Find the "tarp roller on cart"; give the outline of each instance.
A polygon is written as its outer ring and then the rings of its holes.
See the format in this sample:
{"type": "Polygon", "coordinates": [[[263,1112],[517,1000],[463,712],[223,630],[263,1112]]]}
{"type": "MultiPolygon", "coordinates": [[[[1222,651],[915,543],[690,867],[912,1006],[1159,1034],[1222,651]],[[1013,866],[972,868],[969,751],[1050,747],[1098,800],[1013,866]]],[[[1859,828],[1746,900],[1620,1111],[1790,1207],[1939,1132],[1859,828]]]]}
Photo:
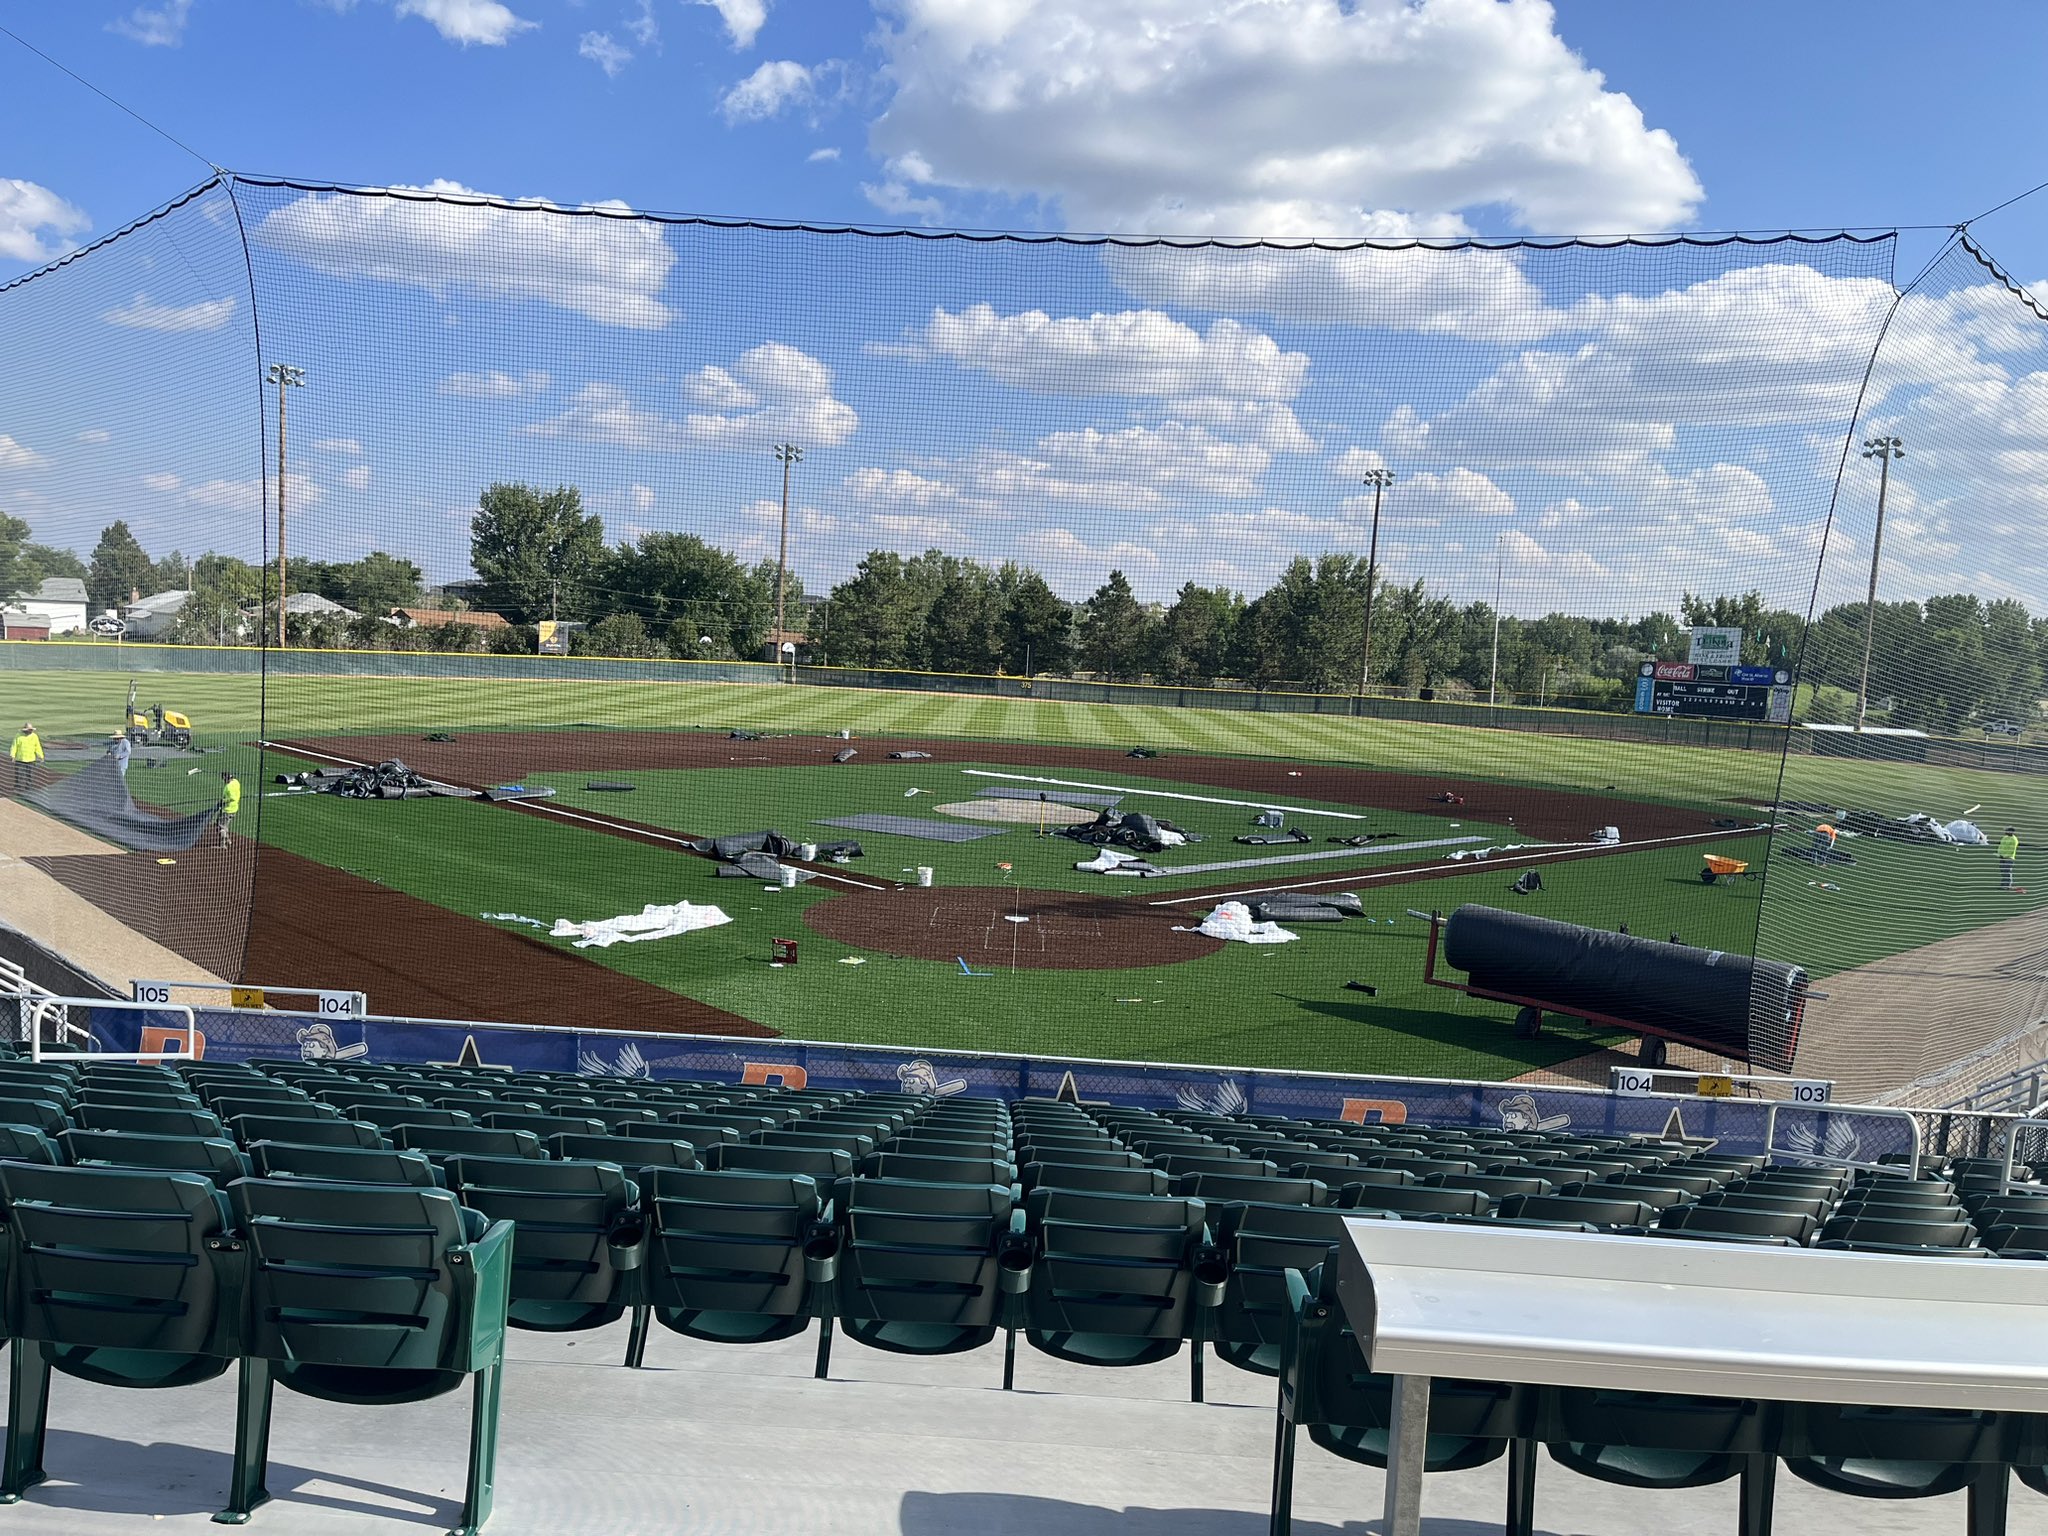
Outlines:
{"type": "Polygon", "coordinates": [[[1454,911],[1444,924],[1443,955],[1449,966],[1469,972],[1473,990],[1536,1000],[1555,1012],[1605,1015],[1640,1031],[1704,1048],[1773,1071],[1791,1070],[1808,984],[1807,973],[1796,965],[1623,934],[1469,904],[1454,911]]]}

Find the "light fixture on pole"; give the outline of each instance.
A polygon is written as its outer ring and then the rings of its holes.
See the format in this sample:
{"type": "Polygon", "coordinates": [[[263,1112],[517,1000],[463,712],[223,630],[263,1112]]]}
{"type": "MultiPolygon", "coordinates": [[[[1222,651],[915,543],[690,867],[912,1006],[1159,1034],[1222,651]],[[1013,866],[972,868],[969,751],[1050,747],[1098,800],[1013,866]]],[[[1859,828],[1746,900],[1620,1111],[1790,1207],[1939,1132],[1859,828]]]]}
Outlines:
{"type": "Polygon", "coordinates": [[[784,443],[774,446],[774,456],[783,468],[780,546],[776,584],[775,633],[770,649],[777,660],[781,659],[780,645],[785,625],[785,596],[788,560],[788,529],[791,467],[802,460],[803,451],[798,445],[784,443]]]}
{"type": "Polygon", "coordinates": [[[1382,496],[1385,488],[1394,482],[1393,472],[1383,466],[1365,471],[1361,481],[1373,489],[1373,507],[1364,612],[1363,658],[1361,671],[1360,696],[1364,696],[1370,685],[1372,622],[1375,591],[1377,583],[1377,544],[1382,496]]]}
{"type": "Polygon", "coordinates": [[[1903,443],[1897,436],[1879,436],[1866,440],[1862,452],[1862,457],[1878,459],[1880,466],[1880,483],[1866,608],[1864,646],[1858,693],[1855,729],[1860,733],[1864,729],[1869,697],[1869,675],[1873,649],[1875,608],[1890,461],[1903,457],[1903,443]]]}
{"type": "Polygon", "coordinates": [[[281,650],[285,645],[286,545],[286,392],[288,387],[303,387],[307,380],[303,367],[273,362],[266,371],[266,381],[276,384],[278,391],[277,541],[277,611],[275,635],[276,644],[281,650]]]}

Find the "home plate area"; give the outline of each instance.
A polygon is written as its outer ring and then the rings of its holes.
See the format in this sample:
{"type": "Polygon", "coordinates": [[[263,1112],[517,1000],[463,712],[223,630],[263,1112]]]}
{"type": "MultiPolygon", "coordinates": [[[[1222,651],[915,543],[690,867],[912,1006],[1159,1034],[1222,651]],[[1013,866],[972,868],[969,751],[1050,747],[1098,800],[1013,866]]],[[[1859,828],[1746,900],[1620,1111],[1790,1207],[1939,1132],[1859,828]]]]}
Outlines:
{"type": "Polygon", "coordinates": [[[1222,948],[1222,942],[1199,934],[1173,931],[1183,917],[1136,908],[1112,896],[1021,891],[1005,887],[912,888],[841,893],[807,908],[803,921],[813,930],[852,945],[902,957],[952,962],[961,958],[976,966],[1046,969],[1125,969],[1196,959],[1222,948]]]}

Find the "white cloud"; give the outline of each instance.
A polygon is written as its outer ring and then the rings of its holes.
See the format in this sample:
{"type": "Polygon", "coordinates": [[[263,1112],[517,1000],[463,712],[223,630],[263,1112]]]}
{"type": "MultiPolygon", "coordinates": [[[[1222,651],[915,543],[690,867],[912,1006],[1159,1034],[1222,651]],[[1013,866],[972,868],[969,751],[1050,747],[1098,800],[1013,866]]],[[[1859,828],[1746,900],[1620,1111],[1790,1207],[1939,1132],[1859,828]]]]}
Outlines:
{"type": "Polygon", "coordinates": [[[1330,463],[1332,473],[1343,479],[1358,480],[1367,472],[1387,467],[1383,456],[1374,450],[1351,446],[1330,463]]]}
{"type": "MultiPolygon", "coordinates": [[[[1495,518],[1512,516],[1516,509],[1513,498],[1486,475],[1460,466],[1445,473],[1421,472],[1399,478],[1382,495],[1383,513],[1390,508],[1408,524],[1439,524],[1452,519],[1478,517],[1495,518]]],[[[1373,500],[1370,492],[1349,496],[1343,503],[1344,510],[1357,517],[1370,518],[1373,500]]]]}
{"type": "Polygon", "coordinates": [[[237,307],[234,297],[200,301],[180,306],[151,303],[145,293],[138,293],[133,301],[125,306],[103,312],[101,318],[108,323],[125,327],[172,333],[215,330],[228,323],[237,307]]]}
{"type": "Polygon", "coordinates": [[[463,398],[509,400],[545,393],[551,384],[550,374],[541,370],[528,370],[516,375],[495,369],[480,373],[458,372],[440,379],[438,393],[463,398]]]}
{"type": "Polygon", "coordinates": [[[1524,227],[1582,233],[1658,230],[1686,223],[1704,193],[1668,132],[1650,129],[1629,96],[1616,92],[1557,35],[1552,7],[1534,0],[1128,0],[1107,7],[1095,0],[885,0],[883,79],[894,91],[870,133],[881,156],[923,153],[939,186],[1056,204],[1070,228],[1276,235],[1454,232],[1463,211],[1504,205],[1524,227]]]}
{"type": "Polygon", "coordinates": [[[820,147],[813,151],[806,157],[807,163],[825,163],[838,161],[841,157],[841,150],[835,146],[820,147]]]}
{"type": "Polygon", "coordinates": [[[146,46],[179,46],[189,18],[192,0],[166,0],[159,6],[139,6],[127,15],[108,23],[106,29],[146,46]]]}
{"type": "Polygon", "coordinates": [[[1055,319],[1039,309],[1005,316],[985,302],[955,313],[939,308],[912,337],[912,355],[938,356],[980,370],[1013,387],[1049,394],[1203,397],[1262,400],[1290,400],[1303,386],[1310,363],[1306,353],[1284,352],[1272,338],[1235,320],[1219,319],[1203,333],[1154,309],[1055,319]]]}
{"type": "MultiPolygon", "coordinates": [[[[267,478],[236,480],[217,478],[186,487],[183,494],[187,501],[210,509],[235,512],[247,515],[274,509],[275,483],[267,478]]],[[[289,472],[285,475],[287,507],[307,507],[319,504],[325,498],[321,488],[308,478],[295,472],[289,472]]]]}
{"type": "Polygon", "coordinates": [[[16,441],[11,435],[0,433],[0,469],[20,470],[44,467],[48,462],[47,458],[16,441]]]}
{"type": "Polygon", "coordinates": [[[912,151],[890,160],[884,168],[885,178],[881,183],[861,182],[861,191],[871,204],[894,217],[929,223],[936,222],[944,212],[944,205],[936,196],[918,193],[914,188],[930,186],[932,178],[931,168],[920,153],[912,151]]]}
{"type": "Polygon", "coordinates": [[[416,16],[432,24],[445,40],[463,45],[503,46],[516,33],[538,27],[537,23],[519,17],[498,0],[397,0],[396,13],[399,17],[416,16]]]}
{"type": "MultiPolygon", "coordinates": [[[[555,217],[536,212],[557,207],[543,200],[442,203],[415,197],[311,193],[269,214],[255,230],[259,239],[319,271],[338,276],[417,286],[444,300],[454,294],[555,305],[603,324],[640,329],[660,329],[674,317],[659,297],[676,258],[659,225],[623,217],[555,217]]],[[[392,189],[469,200],[482,196],[453,181],[437,180],[422,188],[392,189]]],[[[628,211],[619,202],[582,205],[618,215],[628,211]]]]}
{"type": "Polygon", "coordinates": [[[644,513],[652,511],[656,504],[656,494],[651,487],[636,483],[629,486],[629,494],[634,511],[644,513]]]}
{"type": "Polygon", "coordinates": [[[166,472],[145,473],[141,478],[142,483],[147,489],[165,494],[177,491],[182,485],[181,477],[174,473],[166,472]]]}
{"type": "Polygon", "coordinates": [[[832,371],[822,362],[785,343],[768,341],[749,349],[727,370],[710,366],[693,377],[686,391],[694,403],[707,407],[676,420],[640,406],[619,386],[595,381],[582,387],[567,412],[525,428],[527,433],[645,451],[676,451],[693,446],[736,451],[756,450],[787,439],[808,448],[838,446],[859,426],[856,412],[832,394],[832,371]]]}
{"type": "Polygon", "coordinates": [[[862,467],[846,477],[841,484],[847,493],[859,502],[930,507],[955,503],[961,498],[957,486],[901,468],[888,471],[878,467],[862,467]]]}
{"type": "Polygon", "coordinates": [[[1201,428],[1170,422],[1158,428],[1135,426],[1107,433],[1094,428],[1050,434],[1040,439],[1036,448],[1062,475],[1231,498],[1248,498],[1257,494],[1257,484],[1270,462],[1270,454],[1256,445],[1226,441],[1201,428]]]}
{"type": "Polygon", "coordinates": [[[346,457],[361,457],[364,451],[360,442],[353,438],[328,438],[315,441],[311,446],[317,452],[346,457]]]}
{"type": "Polygon", "coordinates": [[[358,464],[345,469],[341,476],[342,483],[349,489],[359,491],[368,489],[371,481],[371,467],[365,464],[358,464]]]}
{"type": "Polygon", "coordinates": [[[27,263],[42,262],[72,247],[70,236],[84,232],[92,222],[84,212],[41,185],[24,179],[0,177],[0,257],[27,263]]]}
{"type": "Polygon", "coordinates": [[[763,62],[751,75],[730,88],[720,100],[720,109],[728,123],[761,121],[775,116],[789,106],[806,104],[814,98],[814,75],[809,67],[791,60],[763,62]]]}
{"type": "Polygon", "coordinates": [[[744,50],[752,46],[765,21],[768,7],[767,0],[696,0],[697,4],[714,8],[719,13],[735,50],[744,50]]]}
{"type": "Polygon", "coordinates": [[[107,429],[89,428],[76,433],[76,440],[81,443],[99,445],[111,441],[112,435],[107,429]]]}
{"type": "Polygon", "coordinates": [[[579,56],[598,65],[608,77],[616,77],[633,57],[632,50],[614,41],[608,32],[591,31],[582,34],[578,49],[579,56]]]}
{"type": "Polygon", "coordinates": [[[638,11],[624,21],[624,28],[641,48],[658,47],[660,40],[660,26],[654,12],[653,0],[638,0],[638,11]]]}

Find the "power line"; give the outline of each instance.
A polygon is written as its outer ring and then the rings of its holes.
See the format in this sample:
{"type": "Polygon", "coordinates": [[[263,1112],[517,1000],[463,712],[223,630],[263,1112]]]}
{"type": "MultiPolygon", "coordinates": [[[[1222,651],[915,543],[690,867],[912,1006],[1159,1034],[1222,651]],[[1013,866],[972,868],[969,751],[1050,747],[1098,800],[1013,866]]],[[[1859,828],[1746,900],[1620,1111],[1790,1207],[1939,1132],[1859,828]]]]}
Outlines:
{"type": "Polygon", "coordinates": [[[0,32],[124,113],[217,173],[224,169],[164,128],[129,106],[5,26],[0,26],[0,32]]]}

